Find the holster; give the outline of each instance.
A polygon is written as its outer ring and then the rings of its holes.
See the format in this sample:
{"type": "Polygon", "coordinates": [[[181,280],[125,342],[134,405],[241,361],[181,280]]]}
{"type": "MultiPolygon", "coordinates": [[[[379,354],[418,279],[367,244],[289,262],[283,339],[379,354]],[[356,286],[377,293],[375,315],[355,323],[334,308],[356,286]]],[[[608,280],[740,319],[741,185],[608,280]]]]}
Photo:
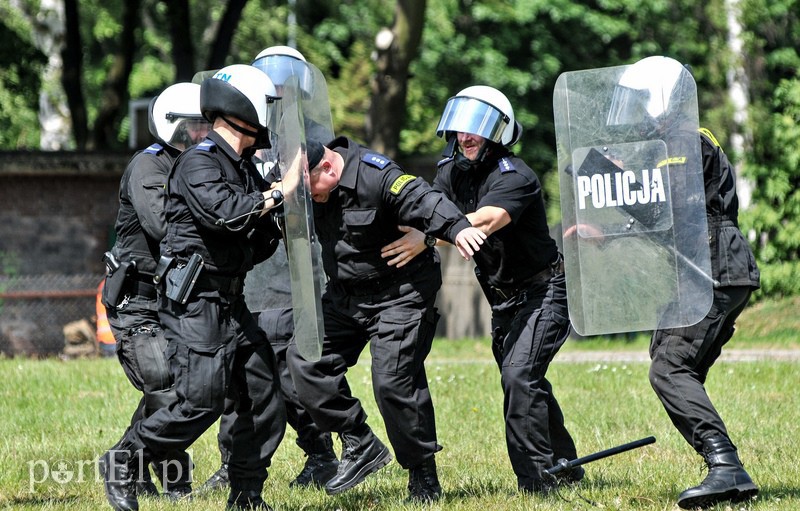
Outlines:
{"type": "Polygon", "coordinates": [[[120,303],[126,279],[131,270],[135,268],[135,263],[126,261],[119,262],[111,252],[106,252],[102,259],[106,264],[106,276],[101,295],[101,301],[106,308],[116,308],[120,303]]]}
{"type": "Polygon", "coordinates": [[[165,293],[168,298],[181,304],[186,303],[201,271],[204,263],[203,258],[195,252],[185,264],[181,264],[166,273],[166,288],[165,293]]]}
{"type": "Polygon", "coordinates": [[[482,274],[479,268],[476,265],[474,268],[474,272],[483,293],[490,304],[494,304],[494,296],[491,287],[488,282],[488,281],[482,274]]]}

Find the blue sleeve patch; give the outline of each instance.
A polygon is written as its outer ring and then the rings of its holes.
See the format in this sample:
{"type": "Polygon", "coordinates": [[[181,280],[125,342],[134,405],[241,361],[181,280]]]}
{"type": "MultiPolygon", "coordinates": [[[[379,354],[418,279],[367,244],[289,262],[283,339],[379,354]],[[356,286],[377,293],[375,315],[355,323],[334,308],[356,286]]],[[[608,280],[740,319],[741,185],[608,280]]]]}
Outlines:
{"type": "Polygon", "coordinates": [[[210,140],[204,140],[204,141],[198,144],[197,143],[196,149],[199,150],[206,151],[210,151],[214,148],[216,147],[216,143],[210,140]]]}
{"type": "Polygon", "coordinates": [[[163,150],[163,146],[159,143],[155,143],[143,150],[144,153],[149,154],[158,154],[163,150]]]}
{"type": "Polygon", "coordinates": [[[363,162],[382,170],[388,166],[391,162],[391,160],[385,156],[375,153],[366,153],[362,159],[363,162]]]}
{"type": "Polygon", "coordinates": [[[454,157],[449,157],[443,159],[438,162],[437,163],[437,167],[440,167],[454,159],[454,157]]]}
{"type": "Polygon", "coordinates": [[[499,166],[501,173],[513,172],[516,171],[516,168],[508,157],[502,157],[499,162],[499,166]]]}

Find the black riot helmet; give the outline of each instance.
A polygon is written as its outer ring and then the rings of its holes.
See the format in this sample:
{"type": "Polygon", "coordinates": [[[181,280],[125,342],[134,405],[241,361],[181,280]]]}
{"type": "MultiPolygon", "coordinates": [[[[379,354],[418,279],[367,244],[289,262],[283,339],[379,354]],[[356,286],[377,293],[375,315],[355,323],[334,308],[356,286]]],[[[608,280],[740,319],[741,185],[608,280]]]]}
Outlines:
{"type": "Polygon", "coordinates": [[[265,148],[270,147],[269,139],[270,123],[274,116],[272,112],[275,103],[279,98],[272,82],[264,73],[249,65],[236,64],[220,69],[211,77],[204,80],[201,85],[200,98],[200,106],[203,116],[212,123],[219,116],[240,133],[256,138],[255,148],[265,148]],[[239,127],[227,120],[227,116],[236,118],[252,127],[253,131],[239,127]]]}

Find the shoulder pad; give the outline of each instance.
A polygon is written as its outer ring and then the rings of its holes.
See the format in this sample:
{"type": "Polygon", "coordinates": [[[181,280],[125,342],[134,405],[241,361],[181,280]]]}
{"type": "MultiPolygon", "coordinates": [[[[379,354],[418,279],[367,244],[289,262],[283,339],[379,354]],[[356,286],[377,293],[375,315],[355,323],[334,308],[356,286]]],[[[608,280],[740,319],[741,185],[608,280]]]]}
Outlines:
{"type": "Polygon", "coordinates": [[[721,148],[721,147],[718,141],[711,131],[706,128],[699,128],[698,131],[702,136],[704,136],[709,139],[712,144],[716,147],[721,148]]]}
{"type": "Polygon", "coordinates": [[[366,163],[371,166],[375,167],[382,170],[393,161],[385,156],[375,153],[366,153],[362,158],[362,162],[366,163]]]}
{"type": "Polygon", "coordinates": [[[449,162],[453,160],[454,158],[453,156],[442,159],[438,162],[437,163],[437,167],[440,167],[449,162]]]}
{"type": "Polygon", "coordinates": [[[150,154],[159,154],[164,149],[162,145],[158,143],[155,143],[143,150],[143,153],[150,154]]]}
{"type": "Polygon", "coordinates": [[[216,147],[216,143],[210,140],[204,140],[204,141],[200,143],[195,146],[197,150],[206,151],[210,151],[216,147]]]}
{"type": "Polygon", "coordinates": [[[513,172],[517,170],[516,169],[509,157],[504,157],[499,160],[498,164],[501,172],[502,173],[513,172]]]}

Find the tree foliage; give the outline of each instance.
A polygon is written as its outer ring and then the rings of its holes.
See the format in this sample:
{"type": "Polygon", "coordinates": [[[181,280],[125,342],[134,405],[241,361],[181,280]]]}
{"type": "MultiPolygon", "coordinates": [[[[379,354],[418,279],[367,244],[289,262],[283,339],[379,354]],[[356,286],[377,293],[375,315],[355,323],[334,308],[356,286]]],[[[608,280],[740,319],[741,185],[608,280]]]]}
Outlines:
{"type": "MultiPolygon", "coordinates": [[[[152,96],[174,81],[189,79],[192,72],[251,61],[263,48],[278,44],[294,45],[327,76],[335,131],[377,145],[400,160],[423,156],[432,162],[445,144],[434,133],[446,99],[468,86],[481,83],[499,88],[508,96],[525,131],[515,149],[543,179],[552,221],[558,221],[558,186],[553,180],[555,149],[552,104],[552,88],[561,72],[627,64],[649,55],[664,54],[690,65],[698,85],[701,122],[715,133],[734,161],[744,163],[744,174],[754,182],[753,207],[741,215],[742,226],[754,235],[766,293],[797,292],[800,285],[797,250],[800,215],[797,192],[800,169],[797,162],[800,65],[800,0],[740,0],[745,46],[742,56],[729,51],[726,0],[593,0],[587,3],[574,0],[334,0],[230,0],[211,2],[196,0],[62,0],[77,7],[79,41],[69,49],[82,58],[79,82],[85,101],[85,122],[77,106],[72,116],[77,147],[84,121],[89,147],[123,149],[128,136],[126,99],[152,96]],[[749,78],[751,105],[747,131],[752,134],[743,154],[735,154],[728,138],[740,128],[728,96],[728,77],[739,58],[749,78]],[[404,19],[417,20],[424,14],[424,25],[417,21],[399,36],[411,42],[401,53],[381,53],[374,40],[382,29],[402,30],[404,19]],[[393,88],[379,86],[386,76],[391,76],[393,88]],[[388,89],[403,103],[383,96],[388,89]]],[[[0,34],[6,44],[0,50],[0,114],[5,125],[0,136],[1,148],[35,148],[38,138],[35,91],[54,86],[41,81],[46,58],[30,34],[38,0],[18,0],[11,4],[0,4],[0,34]]]]}
{"type": "Polygon", "coordinates": [[[800,66],[800,0],[747,0],[743,9],[749,58],[748,62],[752,96],[751,123],[753,134],[752,150],[746,155],[745,164],[746,174],[755,181],[751,207],[742,213],[741,223],[744,229],[754,233],[757,259],[762,271],[762,294],[769,295],[797,294],[800,290],[800,172],[800,66]]]}

